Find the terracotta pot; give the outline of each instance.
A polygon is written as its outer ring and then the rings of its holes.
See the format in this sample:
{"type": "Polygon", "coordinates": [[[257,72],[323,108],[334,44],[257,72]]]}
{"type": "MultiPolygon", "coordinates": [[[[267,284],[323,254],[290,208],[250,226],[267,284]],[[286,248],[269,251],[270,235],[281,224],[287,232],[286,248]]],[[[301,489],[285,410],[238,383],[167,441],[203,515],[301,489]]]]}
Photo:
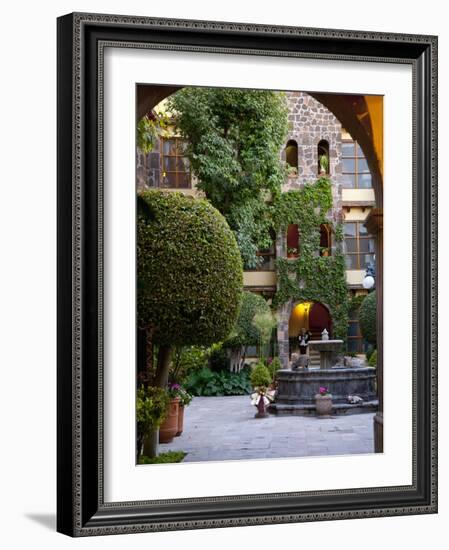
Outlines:
{"type": "Polygon", "coordinates": [[[176,436],[180,436],[181,435],[183,431],[184,415],[184,409],[185,409],[184,405],[179,404],[178,415],[178,430],[176,434],[176,436]]]}
{"type": "Polygon", "coordinates": [[[332,395],[324,395],[317,394],[315,397],[316,412],[317,416],[325,417],[329,417],[331,415],[333,406],[332,401],[332,395]]]}
{"type": "Polygon", "coordinates": [[[161,425],[159,429],[159,443],[170,443],[175,436],[178,430],[178,417],[180,397],[175,397],[177,398],[172,399],[169,406],[167,417],[161,425]]]}
{"type": "Polygon", "coordinates": [[[264,418],[268,417],[268,413],[266,409],[266,405],[265,405],[263,397],[262,396],[257,405],[257,413],[255,414],[255,418],[264,418]]]}

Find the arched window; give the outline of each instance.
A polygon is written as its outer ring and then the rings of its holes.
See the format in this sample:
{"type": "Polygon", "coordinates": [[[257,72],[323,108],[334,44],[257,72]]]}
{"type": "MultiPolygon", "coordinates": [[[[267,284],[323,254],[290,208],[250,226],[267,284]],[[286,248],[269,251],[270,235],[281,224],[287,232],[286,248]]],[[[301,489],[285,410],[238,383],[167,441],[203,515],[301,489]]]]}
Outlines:
{"type": "Polygon", "coordinates": [[[285,154],[286,162],[289,168],[293,169],[292,171],[297,173],[298,167],[298,146],[296,140],[288,140],[285,150],[285,154]]]}
{"type": "Polygon", "coordinates": [[[329,143],[325,140],[321,140],[318,144],[318,174],[322,174],[322,175],[330,173],[330,166],[329,147],[329,143]]]}
{"type": "Polygon", "coordinates": [[[294,224],[289,224],[287,230],[287,257],[292,258],[297,258],[299,253],[299,230],[298,225],[294,224]]]}
{"type": "Polygon", "coordinates": [[[331,256],[331,245],[332,247],[331,238],[331,229],[329,224],[320,224],[320,256],[331,256]]]}

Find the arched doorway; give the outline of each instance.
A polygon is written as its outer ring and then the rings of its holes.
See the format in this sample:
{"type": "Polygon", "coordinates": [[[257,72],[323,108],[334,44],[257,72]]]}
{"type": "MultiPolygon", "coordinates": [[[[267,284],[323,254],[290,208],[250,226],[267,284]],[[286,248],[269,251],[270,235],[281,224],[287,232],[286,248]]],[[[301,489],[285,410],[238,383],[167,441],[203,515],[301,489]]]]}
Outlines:
{"type": "Polygon", "coordinates": [[[306,301],[295,304],[292,309],[289,320],[288,332],[289,340],[289,358],[291,354],[298,351],[298,337],[303,327],[312,334],[311,339],[316,340],[321,339],[321,333],[325,328],[331,335],[332,331],[332,320],[328,308],[323,304],[319,302],[306,301]]]}
{"type": "Polygon", "coordinates": [[[330,335],[332,332],[332,320],[328,308],[320,302],[315,302],[310,309],[309,314],[309,331],[311,332],[313,340],[321,339],[322,332],[325,328],[330,335]]]}

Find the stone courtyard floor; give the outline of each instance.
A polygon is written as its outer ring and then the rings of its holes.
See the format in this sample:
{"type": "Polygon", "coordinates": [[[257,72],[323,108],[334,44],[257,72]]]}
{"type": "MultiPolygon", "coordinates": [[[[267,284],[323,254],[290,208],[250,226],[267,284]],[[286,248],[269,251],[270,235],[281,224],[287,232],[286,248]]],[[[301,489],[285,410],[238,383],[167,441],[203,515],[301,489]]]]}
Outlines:
{"type": "Polygon", "coordinates": [[[320,419],[315,417],[289,416],[270,416],[264,419],[254,419],[256,408],[250,404],[250,396],[232,396],[230,397],[195,397],[189,406],[185,408],[184,432],[168,444],[160,444],[159,452],[165,452],[169,450],[181,450],[187,452],[184,462],[215,461],[241,459],[292,457],[354,454],[374,453],[373,430],[373,414],[369,413],[320,419]]]}

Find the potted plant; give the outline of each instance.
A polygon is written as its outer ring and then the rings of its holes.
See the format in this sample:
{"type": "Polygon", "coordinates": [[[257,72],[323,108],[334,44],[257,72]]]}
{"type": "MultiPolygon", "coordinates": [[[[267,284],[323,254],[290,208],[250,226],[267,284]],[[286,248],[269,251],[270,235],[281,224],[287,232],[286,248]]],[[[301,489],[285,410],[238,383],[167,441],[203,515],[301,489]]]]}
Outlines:
{"type": "Polygon", "coordinates": [[[142,385],[137,391],[136,407],[137,427],[137,457],[141,454],[152,457],[157,454],[158,430],[166,416],[170,400],[168,393],[165,389],[158,387],[146,387],[142,385]]]}
{"type": "Polygon", "coordinates": [[[178,431],[178,426],[179,404],[181,400],[178,394],[179,384],[173,384],[168,388],[169,404],[167,414],[159,429],[159,443],[170,443],[176,435],[178,431]]]}
{"type": "Polygon", "coordinates": [[[251,383],[255,391],[251,396],[252,400],[251,403],[257,407],[257,413],[255,414],[255,418],[264,418],[268,416],[266,408],[267,406],[273,399],[272,394],[268,389],[272,379],[269,371],[265,364],[259,361],[253,369],[250,376],[251,383]]]}
{"type": "Polygon", "coordinates": [[[329,417],[331,414],[333,405],[332,402],[332,396],[326,387],[323,386],[319,388],[319,393],[315,395],[316,415],[322,417],[329,417]]]}
{"type": "Polygon", "coordinates": [[[329,164],[329,160],[327,154],[323,154],[319,156],[319,163],[320,175],[324,175],[328,173],[329,164]]]}
{"type": "Polygon", "coordinates": [[[298,254],[298,249],[295,247],[291,247],[287,248],[287,257],[290,258],[297,258],[298,254]]]}

